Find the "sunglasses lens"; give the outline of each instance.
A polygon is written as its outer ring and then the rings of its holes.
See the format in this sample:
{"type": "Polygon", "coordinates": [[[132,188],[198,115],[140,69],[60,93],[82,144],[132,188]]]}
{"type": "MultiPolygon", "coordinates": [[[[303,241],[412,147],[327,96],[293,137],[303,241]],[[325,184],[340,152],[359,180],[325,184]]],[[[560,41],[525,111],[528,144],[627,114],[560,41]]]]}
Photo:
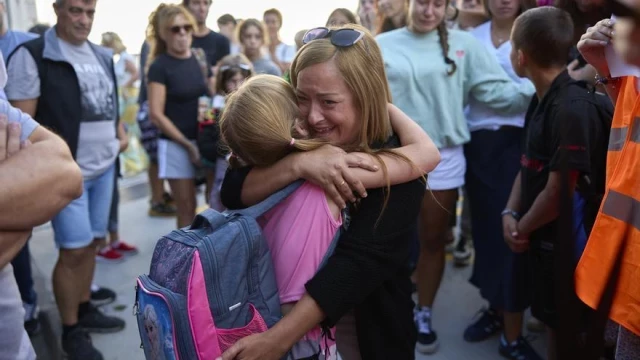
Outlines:
{"type": "Polygon", "coordinates": [[[332,42],[335,46],[346,47],[354,45],[357,40],[361,37],[361,33],[355,30],[351,29],[342,29],[334,32],[332,38],[332,42]]]}
{"type": "Polygon", "coordinates": [[[178,25],[170,28],[171,32],[175,34],[176,34],[180,33],[183,28],[186,33],[190,33],[193,29],[192,25],[184,25],[182,26],[178,25]]]}
{"type": "Polygon", "coordinates": [[[327,36],[328,32],[329,31],[325,28],[315,28],[317,29],[312,29],[308,31],[305,35],[303,39],[303,43],[305,44],[309,42],[317,39],[321,39],[327,36]]]}

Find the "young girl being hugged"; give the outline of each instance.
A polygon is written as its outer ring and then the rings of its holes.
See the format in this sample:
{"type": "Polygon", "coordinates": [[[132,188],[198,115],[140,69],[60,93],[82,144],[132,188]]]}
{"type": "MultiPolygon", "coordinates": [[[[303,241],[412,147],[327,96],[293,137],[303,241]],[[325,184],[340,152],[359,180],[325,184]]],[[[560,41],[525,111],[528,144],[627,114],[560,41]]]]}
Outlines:
{"type": "Polygon", "coordinates": [[[225,209],[220,200],[220,190],[228,165],[226,147],[220,143],[218,121],[224,107],[226,97],[237,90],[244,81],[253,75],[253,68],[249,59],[244,54],[233,54],[221,59],[216,76],[215,89],[215,94],[211,100],[211,111],[200,125],[200,137],[199,141],[203,164],[206,169],[207,187],[207,193],[210,207],[220,212],[225,209]]]}
{"type": "MultiPolygon", "coordinates": [[[[314,150],[326,144],[327,140],[306,138],[307,131],[302,127],[301,116],[293,88],[283,79],[271,76],[259,75],[250,79],[236,92],[229,97],[220,122],[221,136],[233,153],[230,163],[232,167],[247,166],[270,166],[293,152],[314,150]]],[[[272,256],[283,314],[287,314],[305,293],[305,285],[316,273],[343,221],[340,208],[325,192],[322,188],[306,181],[291,195],[259,219],[272,256]]],[[[337,359],[335,347],[335,330],[331,329],[329,334],[323,335],[323,331],[318,325],[293,346],[289,358],[295,359],[308,358],[337,359]]],[[[403,143],[431,142],[428,136],[410,119],[391,104],[389,110],[392,125],[403,143]]],[[[360,180],[366,185],[375,179],[379,182],[380,173],[361,171],[360,180]]]]}

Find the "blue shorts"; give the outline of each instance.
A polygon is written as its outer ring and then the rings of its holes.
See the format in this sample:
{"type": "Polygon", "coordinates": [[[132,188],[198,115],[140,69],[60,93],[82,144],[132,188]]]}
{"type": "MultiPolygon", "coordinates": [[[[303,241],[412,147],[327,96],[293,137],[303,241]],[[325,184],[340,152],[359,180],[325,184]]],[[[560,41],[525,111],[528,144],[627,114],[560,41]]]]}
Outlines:
{"type": "Polygon", "coordinates": [[[84,190],[81,197],[73,201],[58,213],[52,220],[56,245],[62,249],[79,249],[89,246],[96,239],[106,237],[109,215],[113,193],[115,164],[106,171],[95,179],[84,180],[83,185],[84,190]]]}

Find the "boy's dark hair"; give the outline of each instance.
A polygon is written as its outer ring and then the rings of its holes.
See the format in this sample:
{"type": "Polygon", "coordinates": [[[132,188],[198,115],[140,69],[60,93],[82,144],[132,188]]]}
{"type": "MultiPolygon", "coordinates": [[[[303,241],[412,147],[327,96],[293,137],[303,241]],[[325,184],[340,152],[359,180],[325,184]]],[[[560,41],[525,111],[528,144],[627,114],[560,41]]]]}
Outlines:
{"type": "Polygon", "coordinates": [[[230,14],[224,14],[217,19],[217,24],[220,25],[225,25],[231,23],[233,23],[233,25],[237,25],[237,22],[235,18],[230,14]]]}
{"type": "Polygon", "coordinates": [[[544,6],[524,11],[516,20],[513,27],[512,38],[512,45],[515,50],[521,50],[531,58],[536,65],[545,68],[556,66],[566,66],[568,54],[573,45],[574,31],[574,26],[570,15],[565,11],[555,7],[548,6],[544,6]]]}
{"type": "Polygon", "coordinates": [[[266,10],[263,15],[263,18],[267,16],[268,15],[275,15],[278,20],[281,26],[283,22],[283,17],[280,11],[274,8],[272,8],[267,10],[266,10]]]}
{"type": "Polygon", "coordinates": [[[43,24],[39,23],[31,27],[28,31],[29,33],[33,33],[42,36],[50,27],[51,26],[47,24],[43,24]]]}

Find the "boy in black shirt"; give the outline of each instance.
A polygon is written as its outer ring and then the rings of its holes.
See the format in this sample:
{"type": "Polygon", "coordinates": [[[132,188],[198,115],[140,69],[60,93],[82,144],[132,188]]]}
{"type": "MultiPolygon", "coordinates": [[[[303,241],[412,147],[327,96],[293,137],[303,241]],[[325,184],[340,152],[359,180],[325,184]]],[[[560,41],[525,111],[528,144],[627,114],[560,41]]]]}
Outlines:
{"type": "Polygon", "coordinates": [[[547,325],[550,342],[548,359],[555,359],[555,335],[553,330],[557,325],[558,314],[554,291],[556,277],[554,263],[555,248],[558,235],[558,221],[563,177],[560,171],[563,167],[567,168],[570,192],[579,191],[576,186],[580,177],[600,178],[599,173],[605,173],[606,141],[602,135],[605,131],[596,96],[583,85],[571,79],[566,69],[566,59],[573,43],[573,25],[570,15],[565,11],[552,7],[542,7],[529,10],[519,16],[514,24],[511,37],[512,45],[511,61],[515,72],[520,76],[530,79],[537,89],[526,115],[521,170],[514,183],[507,206],[503,213],[503,225],[505,240],[511,249],[516,252],[530,250],[533,281],[532,314],[547,325]]]}
{"type": "Polygon", "coordinates": [[[193,32],[193,38],[192,47],[202,49],[206,56],[208,64],[214,76],[215,74],[215,66],[222,58],[230,53],[230,42],[226,37],[208,28],[206,22],[212,2],[212,0],[183,0],[183,6],[189,10],[194,16],[198,24],[198,28],[193,32]]]}

